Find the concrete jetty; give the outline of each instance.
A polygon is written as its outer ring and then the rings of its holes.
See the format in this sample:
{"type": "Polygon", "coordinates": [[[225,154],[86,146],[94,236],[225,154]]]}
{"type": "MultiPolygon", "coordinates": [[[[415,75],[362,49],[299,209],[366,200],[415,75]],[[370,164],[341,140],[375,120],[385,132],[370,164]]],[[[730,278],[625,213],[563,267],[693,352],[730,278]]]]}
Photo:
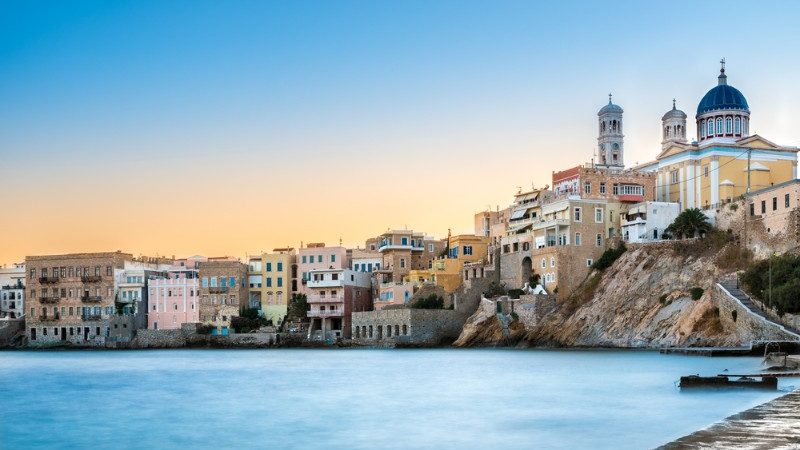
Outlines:
{"type": "Polygon", "coordinates": [[[658,448],[667,450],[682,449],[795,449],[800,448],[800,391],[794,391],[771,401],[732,416],[708,428],[693,433],[658,448]]]}

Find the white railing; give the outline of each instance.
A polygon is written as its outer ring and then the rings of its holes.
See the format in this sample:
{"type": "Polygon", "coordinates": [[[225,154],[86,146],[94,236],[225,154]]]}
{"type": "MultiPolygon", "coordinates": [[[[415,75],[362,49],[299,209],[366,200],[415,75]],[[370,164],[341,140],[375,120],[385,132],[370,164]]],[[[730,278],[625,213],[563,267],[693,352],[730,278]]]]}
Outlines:
{"type": "Polygon", "coordinates": [[[332,310],[322,310],[310,309],[307,314],[310,317],[340,317],[344,315],[344,309],[332,310]]]}
{"type": "Polygon", "coordinates": [[[307,303],[339,303],[344,302],[344,294],[332,296],[330,295],[323,296],[319,295],[315,295],[307,295],[307,303]]]}

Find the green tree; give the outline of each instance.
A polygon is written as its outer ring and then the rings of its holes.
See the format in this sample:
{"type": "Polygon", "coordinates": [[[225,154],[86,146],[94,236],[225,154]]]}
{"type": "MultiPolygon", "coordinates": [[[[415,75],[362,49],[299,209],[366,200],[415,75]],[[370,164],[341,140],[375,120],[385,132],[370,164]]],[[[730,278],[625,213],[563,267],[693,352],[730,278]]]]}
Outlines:
{"type": "Polygon", "coordinates": [[[293,294],[290,300],[287,310],[288,321],[299,320],[303,320],[307,318],[307,312],[309,308],[306,295],[302,294],[293,294]]]}
{"type": "Polygon", "coordinates": [[[443,309],[444,305],[444,301],[443,298],[435,294],[432,294],[427,297],[420,298],[414,301],[410,306],[415,309],[443,309]]]}
{"type": "Polygon", "coordinates": [[[699,208],[689,208],[678,215],[674,221],[664,231],[665,234],[683,239],[691,237],[699,237],[709,232],[713,227],[705,215],[699,208]]]}

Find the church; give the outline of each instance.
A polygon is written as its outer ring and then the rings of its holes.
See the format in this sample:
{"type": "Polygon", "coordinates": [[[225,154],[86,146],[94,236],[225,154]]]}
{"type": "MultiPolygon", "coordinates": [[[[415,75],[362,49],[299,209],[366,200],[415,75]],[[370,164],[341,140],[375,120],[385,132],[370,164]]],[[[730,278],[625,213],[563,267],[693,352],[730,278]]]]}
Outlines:
{"type": "MultiPolygon", "coordinates": [[[[677,108],[674,99],[672,108],[662,116],[662,149],[654,161],[636,166],[633,170],[655,174],[655,200],[665,202],[679,202],[682,208],[713,208],[748,193],[797,178],[797,147],[778,145],[756,134],[750,135],[750,108],[744,95],[728,83],[723,59],[716,86],[709,90],[699,102],[696,112],[696,137],[690,143],[687,138],[687,114],[677,108]]],[[[611,168],[623,166],[621,125],[622,108],[610,102],[597,114],[602,117],[599,144],[600,155],[598,165],[611,168]]]]}

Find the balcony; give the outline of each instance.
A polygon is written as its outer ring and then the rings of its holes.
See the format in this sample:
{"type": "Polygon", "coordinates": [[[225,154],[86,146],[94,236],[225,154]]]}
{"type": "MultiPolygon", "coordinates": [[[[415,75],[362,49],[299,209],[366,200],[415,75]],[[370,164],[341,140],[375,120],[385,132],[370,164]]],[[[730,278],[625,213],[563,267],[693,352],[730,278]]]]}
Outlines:
{"type": "Polygon", "coordinates": [[[96,321],[101,319],[101,314],[97,313],[98,314],[83,314],[82,316],[82,320],[85,321],[96,321]]]}
{"type": "Polygon", "coordinates": [[[52,277],[44,277],[44,276],[39,278],[39,283],[44,284],[51,284],[56,283],[59,281],[59,277],[56,276],[52,277]]]}
{"type": "Polygon", "coordinates": [[[90,303],[98,303],[102,301],[102,297],[100,296],[87,296],[85,295],[81,297],[81,301],[83,302],[90,303]]]}
{"type": "Polygon", "coordinates": [[[227,286],[219,286],[215,287],[208,287],[209,293],[214,294],[227,293],[229,289],[227,286]]]}
{"type": "Polygon", "coordinates": [[[81,276],[81,281],[84,283],[91,283],[100,282],[103,278],[99,275],[95,275],[91,276],[81,276]]]}
{"type": "Polygon", "coordinates": [[[566,226],[569,226],[570,222],[569,219],[557,218],[559,219],[553,219],[541,221],[533,225],[532,228],[536,230],[547,228],[566,226]]]}
{"type": "Polygon", "coordinates": [[[326,295],[328,296],[323,296],[312,294],[307,295],[307,302],[311,304],[316,303],[344,303],[344,294],[334,296],[326,295]]]}
{"type": "Polygon", "coordinates": [[[59,296],[43,296],[39,298],[40,303],[50,304],[57,303],[61,300],[59,296]]]}
{"type": "Polygon", "coordinates": [[[340,317],[344,316],[344,309],[330,310],[322,310],[312,309],[307,312],[307,316],[310,317],[328,318],[331,317],[340,317]]]}
{"type": "Polygon", "coordinates": [[[643,201],[645,197],[641,194],[620,194],[622,195],[618,195],[618,199],[622,202],[626,202],[639,203],[643,201]]]}
{"type": "Polygon", "coordinates": [[[56,313],[57,314],[49,315],[43,315],[39,317],[39,321],[42,322],[58,321],[60,318],[60,314],[56,313]]]}

